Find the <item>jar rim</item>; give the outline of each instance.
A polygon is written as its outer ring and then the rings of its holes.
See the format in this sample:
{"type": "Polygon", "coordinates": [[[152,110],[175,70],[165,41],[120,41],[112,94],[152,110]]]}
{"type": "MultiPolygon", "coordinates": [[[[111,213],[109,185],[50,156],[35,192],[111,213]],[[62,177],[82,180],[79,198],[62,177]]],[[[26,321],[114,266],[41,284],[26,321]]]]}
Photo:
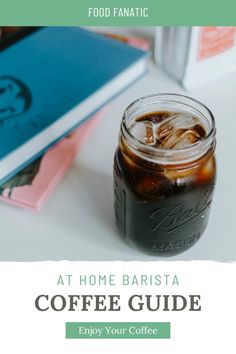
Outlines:
{"type": "MultiPolygon", "coordinates": [[[[215,136],[216,132],[214,116],[207,106],[195,99],[186,95],[171,93],[161,93],[157,94],[154,94],[141,97],[132,102],[126,109],[123,116],[121,124],[121,134],[125,137],[126,141],[133,152],[137,152],[147,159],[153,162],[153,157],[155,162],[159,162],[156,160],[165,160],[171,157],[171,161],[167,161],[174,164],[178,161],[183,163],[195,160],[204,155],[211,147],[215,149],[215,136]],[[133,110],[137,110],[140,105],[147,105],[153,103],[159,103],[157,102],[177,104],[193,109],[198,115],[206,119],[210,124],[210,128],[205,138],[198,142],[189,146],[177,149],[163,148],[145,144],[134,137],[127,126],[128,119],[133,110]],[[197,104],[198,108],[192,107],[197,104]],[[206,111],[203,114],[200,110],[206,111]]],[[[160,108],[160,110],[164,110],[160,108]]]]}

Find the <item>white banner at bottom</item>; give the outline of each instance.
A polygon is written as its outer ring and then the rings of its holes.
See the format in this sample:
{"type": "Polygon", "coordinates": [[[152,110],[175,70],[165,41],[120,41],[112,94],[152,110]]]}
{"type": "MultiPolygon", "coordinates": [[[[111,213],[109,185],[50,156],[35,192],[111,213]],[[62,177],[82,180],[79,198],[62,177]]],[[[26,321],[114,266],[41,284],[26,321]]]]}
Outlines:
{"type": "Polygon", "coordinates": [[[55,353],[60,354],[89,353],[116,354],[125,353],[198,354],[202,352],[236,354],[235,334],[236,300],[236,263],[198,262],[73,262],[56,262],[24,263],[0,263],[0,352],[5,354],[20,353],[28,354],[55,353]]]}

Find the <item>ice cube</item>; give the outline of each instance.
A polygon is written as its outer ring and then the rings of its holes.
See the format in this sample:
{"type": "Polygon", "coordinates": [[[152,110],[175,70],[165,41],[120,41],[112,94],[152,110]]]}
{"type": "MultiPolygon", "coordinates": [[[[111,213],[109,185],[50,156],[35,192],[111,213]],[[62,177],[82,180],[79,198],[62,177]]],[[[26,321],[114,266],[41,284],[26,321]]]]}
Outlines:
{"type": "Polygon", "coordinates": [[[177,129],[172,131],[171,131],[162,142],[161,141],[160,147],[167,149],[171,149],[175,147],[178,142],[180,141],[182,136],[186,131],[185,129],[177,129]]]}
{"type": "Polygon", "coordinates": [[[172,116],[165,120],[164,121],[163,123],[159,125],[157,132],[158,138],[161,139],[165,138],[168,135],[174,130],[177,129],[190,129],[199,122],[197,118],[187,114],[183,113],[179,113],[172,116]]]}
{"type": "Polygon", "coordinates": [[[156,143],[156,141],[155,132],[153,128],[153,124],[150,122],[144,121],[146,122],[137,122],[132,126],[131,130],[131,134],[138,140],[148,145],[155,145],[156,143]]]}
{"type": "Polygon", "coordinates": [[[216,165],[214,156],[212,156],[203,166],[199,171],[198,174],[197,179],[198,183],[205,183],[212,179],[213,179],[214,175],[215,175],[215,171],[216,165]]]}
{"type": "Polygon", "coordinates": [[[174,148],[177,149],[181,149],[190,146],[200,140],[202,138],[193,130],[187,130],[181,135],[178,141],[174,144],[174,148]]]}

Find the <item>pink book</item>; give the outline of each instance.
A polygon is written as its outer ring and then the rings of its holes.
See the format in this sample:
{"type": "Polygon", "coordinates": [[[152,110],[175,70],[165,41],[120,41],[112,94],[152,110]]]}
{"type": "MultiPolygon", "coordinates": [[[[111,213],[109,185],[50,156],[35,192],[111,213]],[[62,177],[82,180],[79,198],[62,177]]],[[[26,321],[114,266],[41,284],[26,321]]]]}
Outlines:
{"type": "Polygon", "coordinates": [[[32,163],[8,181],[0,186],[0,200],[8,203],[14,205],[36,210],[40,210],[49,197],[71,166],[80,147],[94,128],[103,114],[104,109],[96,114],[79,128],[50,149],[41,157],[32,163]]]}

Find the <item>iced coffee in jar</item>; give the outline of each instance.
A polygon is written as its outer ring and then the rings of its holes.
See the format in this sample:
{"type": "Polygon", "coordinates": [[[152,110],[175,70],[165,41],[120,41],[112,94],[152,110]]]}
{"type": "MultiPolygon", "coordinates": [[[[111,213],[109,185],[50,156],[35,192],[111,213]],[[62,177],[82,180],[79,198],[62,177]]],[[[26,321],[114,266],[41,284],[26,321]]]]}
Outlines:
{"type": "Polygon", "coordinates": [[[216,176],[215,152],[215,124],[213,115],[206,106],[189,97],[173,94],[159,94],[138,99],[127,108],[122,119],[119,141],[114,160],[114,191],[116,222],[122,236],[131,244],[142,251],[155,255],[164,256],[176,255],[190,248],[199,240],[207,226],[214,189],[216,176]]]}

